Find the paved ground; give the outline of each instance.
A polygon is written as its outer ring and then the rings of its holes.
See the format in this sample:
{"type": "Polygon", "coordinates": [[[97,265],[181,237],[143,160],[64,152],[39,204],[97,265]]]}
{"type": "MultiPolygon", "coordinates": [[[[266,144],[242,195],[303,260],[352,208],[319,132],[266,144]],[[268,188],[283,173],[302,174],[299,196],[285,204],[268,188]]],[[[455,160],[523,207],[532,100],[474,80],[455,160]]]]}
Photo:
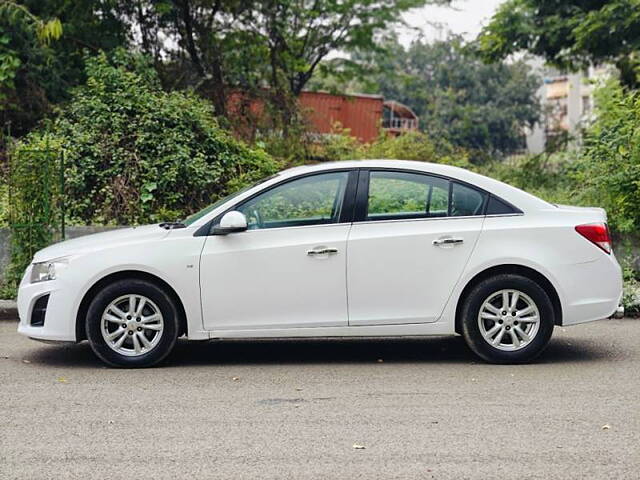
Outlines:
{"type": "Polygon", "coordinates": [[[181,343],[165,368],[131,371],[107,369],[95,360],[87,344],[68,347],[43,345],[17,336],[15,322],[0,322],[0,479],[39,479],[220,478],[325,479],[384,478],[489,479],[493,478],[640,479],[640,320],[605,321],[556,331],[550,347],[536,365],[494,366],[480,363],[468,352],[460,338],[389,340],[240,341],[202,344],[181,343]]]}

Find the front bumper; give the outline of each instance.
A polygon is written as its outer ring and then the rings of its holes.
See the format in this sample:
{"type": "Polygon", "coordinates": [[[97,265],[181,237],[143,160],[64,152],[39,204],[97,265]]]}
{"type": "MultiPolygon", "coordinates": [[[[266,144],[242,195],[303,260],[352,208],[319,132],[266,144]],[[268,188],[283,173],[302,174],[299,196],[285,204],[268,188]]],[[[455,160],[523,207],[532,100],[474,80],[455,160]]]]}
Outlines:
{"type": "Polygon", "coordinates": [[[75,319],[73,301],[74,296],[65,285],[63,281],[58,279],[36,283],[29,283],[31,265],[25,273],[19,288],[17,301],[19,320],[18,333],[39,340],[62,342],[76,342],[75,319]],[[34,308],[38,299],[47,295],[49,296],[44,317],[44,324],[40,326],[35,326],[31,324],[34,308]]]}

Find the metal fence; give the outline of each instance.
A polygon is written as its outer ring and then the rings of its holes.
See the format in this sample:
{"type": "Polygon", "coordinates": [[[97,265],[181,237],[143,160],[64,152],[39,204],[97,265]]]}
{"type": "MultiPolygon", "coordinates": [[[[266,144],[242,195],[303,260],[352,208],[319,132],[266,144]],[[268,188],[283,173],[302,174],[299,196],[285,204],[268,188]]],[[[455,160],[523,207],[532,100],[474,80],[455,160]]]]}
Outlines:
{"type": "Polygon", "coordinates": [[[43,149],[26,149],[18,146],[8,149],[7,164],[8,196],[8,223],[11,233],[11,244],[10,248],[11,264],[9,271],[9,281],[17,282],[21,273],[31,260],[36,251],[54,242],[65,239],[65,191],[64,168],[64,150],[49,148],[48,143],[43,149]]]}

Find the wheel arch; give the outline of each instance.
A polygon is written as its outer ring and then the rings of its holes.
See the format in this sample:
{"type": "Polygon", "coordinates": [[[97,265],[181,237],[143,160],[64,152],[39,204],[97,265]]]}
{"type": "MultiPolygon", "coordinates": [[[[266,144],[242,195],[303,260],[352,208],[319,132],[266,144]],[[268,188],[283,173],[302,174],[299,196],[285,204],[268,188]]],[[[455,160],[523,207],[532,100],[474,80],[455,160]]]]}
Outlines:
{"type": "Polygon", "coordinates": [[[518,274],[533,280],[541,286],[549,296],[553,305],[555,325],[562,325],[562,305],[557,290],[545,275],[530,267],[517,264],[503,264],[488,268],[478,273],[468,281],[458,298],[455,314],[455,332],[461,335],[462,329],[462,319],[461,317],[462,305],[470,290],[476,285],[483,280],[490,277],[501,274],[518,274]]]}
{"type": "Polygon", "coordinates": [[[180,327],[178,336],[188,333],[188,325],[185,308],[182,301],[176,291],[165,281],[159,277],[150,273],[138,270],[125,270],[111,273],[101,278],[92,285],[83,296],[76,314],[75,326],[76,334],[76,341],[85,340],[87,337],[85,327],[85,320],[89,306],[96,293],[105,286],[118,280],[129,279],[136,279],[148,281],[163,289],[172,298],[178,310],[180,327]]]}

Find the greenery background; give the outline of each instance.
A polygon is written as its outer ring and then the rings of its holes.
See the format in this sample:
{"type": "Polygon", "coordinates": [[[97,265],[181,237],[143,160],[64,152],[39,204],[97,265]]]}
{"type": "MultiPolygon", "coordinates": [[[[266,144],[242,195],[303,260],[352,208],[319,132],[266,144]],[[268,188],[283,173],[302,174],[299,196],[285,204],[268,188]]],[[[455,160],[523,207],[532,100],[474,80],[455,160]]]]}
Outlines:
{"type": "MultiPolygon", "coordinates": [[[[551,202],[602,206],[608,211],[610,226],[624,252],[633,252],[639,246],[620,244],[636,237],[640,223],[640,7],[637,0],[592,1],[507,0],[477,39],[468,43],[455,36],[431,43],[421,39],[403,47],[392,32],[402,13],[412,7],[448,1],[392,0],[316,0],[312,9],[305,0],[215,2],[206,0],[0,0],[0,227],[13,224],[13,266],[1,296],[13,294],[16,280],[34,250],[52,240],[50,230],[25,238],[15,227],[16,222],[38,222],[49,209],[58,216],[56,192],[46,199],[34,178],[41,174],[30,151],[65,151],[65,221],[77,224],[132,224],[179,219],[243,186],[289,165],[356,158],[394,158],[444,163],[468,168],[524,189],[551,202]],[[535,93],[541,81],[523,60],[506,59],[512,54],[535,53],[557,67],[572,71],[599,62],[614,65],[617,73],[597,87],[595,115],[571,148],[561,142],[537,157],[524,154],[524,130],[545,118],[535,93]],[[343,92],[380,93],[411,106],[421,117],[420,131],[394,138],[382,134],[372,143],[360,144],[337,124],[333,135],[311,136],[294,99],[306,88],[343,92]],[[239,91],[264,103],[266,114],[260,120],[247,111],[229,113],[229,96],[239,91]],[[8,200],[9,182],[20,189],[22,195],[8,200]]],[[[624,255],[627,308],[638,308],[637,258],[631,253],[624,255]]]]}

